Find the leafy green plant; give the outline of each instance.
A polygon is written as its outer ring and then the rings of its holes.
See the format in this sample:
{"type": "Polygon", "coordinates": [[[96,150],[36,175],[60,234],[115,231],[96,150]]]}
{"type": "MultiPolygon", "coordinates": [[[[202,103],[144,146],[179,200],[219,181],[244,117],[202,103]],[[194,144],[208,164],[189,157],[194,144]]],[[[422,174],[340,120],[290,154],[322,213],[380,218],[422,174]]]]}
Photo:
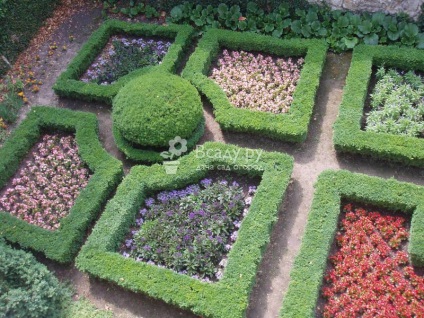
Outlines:
{"type": "Polygon", "coordinates": [[[45,266],[37,262],[35,258],[30,254],[23,251],[13,249],[0,240],[0,316],[5,317],[28,318],[57,317],[62,317],[63,307],[65,301],[70,298],[70,290],[62,285],[53,274],[51,274],[45,266]]]}
{"type": "Polygon", "coordinates": [[[11,77],[7,76],[3,80],[0,84],[0,94],[1,92],[0,101],[0,117],[6,122],[10,124],[15,122],[18,116],[18,112],[24,103],[22,98],[18,94],[23,90],[23,84],[20,80],[16,80],[11,77]]]}
{"type": "Polygon", "coordinates": [[[368,113],[366,131],[379,132],[411,136],[420,136],[424,130],[424,84],[422,78],[412,71],[400,73],[394,69],[390,69],[386,70],[382,65],[376,75],[377,79],[377,83],[371,96],[371,106],[372,110],[368,113]]]}
{"type": "Polygon", "coordinates": [[[172,9],[168,18],[168,22],[190,24],[203,31],[212,28],[223,28],[238,31],[247,31],[270,35],[277,37],[288,38],[298,37],[305,38],[324,38],[333,50],[338,52],[351,49],[362,42],[369,45],[386,44],[394,44],[424,48],[424,33],[421,33],[417,24],[413,22],[405,15],[390,16],[380,12],[359,14],[337,10],[331,11],[329,7],[323,6],[310,6],[306,8],[294,8],[283,2],[271,12],[266,12],[255,2],[248,2],[243,12],[238,5],[230,6],[224,3],[214,7],[210,5],[206,7],[188,2],[176,6],[172,9]]]}

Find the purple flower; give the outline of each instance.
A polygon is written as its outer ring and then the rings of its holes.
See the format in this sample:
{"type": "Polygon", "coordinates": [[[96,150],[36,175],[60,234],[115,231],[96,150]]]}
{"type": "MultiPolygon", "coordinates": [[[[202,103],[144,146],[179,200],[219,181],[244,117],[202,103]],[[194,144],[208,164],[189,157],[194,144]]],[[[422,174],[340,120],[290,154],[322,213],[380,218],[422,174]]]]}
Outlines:
{"type": "Polygon", "coordinates": [[[156,201],[152,198],[148,198],[147,200],[146,198],[145,204],[147,207],[151,207],[154,203],[156,201]]]}
{"type": "Polygon", "coordinates": [[[206,179],[208,178],[201,180],[200,183],[202,186],[206,188],[207,187],[209,187],[212,183],[212,179],[206,179]]]}

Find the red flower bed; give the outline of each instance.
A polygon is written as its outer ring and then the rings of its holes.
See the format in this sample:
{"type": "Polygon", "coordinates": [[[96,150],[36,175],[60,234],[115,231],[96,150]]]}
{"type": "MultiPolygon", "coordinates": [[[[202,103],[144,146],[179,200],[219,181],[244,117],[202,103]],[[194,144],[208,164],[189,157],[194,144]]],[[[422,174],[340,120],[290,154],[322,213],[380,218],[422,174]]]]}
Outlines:
{"type": "Polygon", "coordinates": [[[333,266],[328,270],[325,279],[325,284],[322,290],[322,294],[326,300],[323,312],[323,317],[383,317],[387,318],[408,317],[424,317],[424,279],[416,274],[408,259],[408,254],[402,250],[406,243],[409,234],[403,217],[386,215],[379,212],[354,207],[348,203],[343,210],[345,215],[342,221],[340,230],[337,234],[336,240],[339,250],[329,258],[333,266]]]}

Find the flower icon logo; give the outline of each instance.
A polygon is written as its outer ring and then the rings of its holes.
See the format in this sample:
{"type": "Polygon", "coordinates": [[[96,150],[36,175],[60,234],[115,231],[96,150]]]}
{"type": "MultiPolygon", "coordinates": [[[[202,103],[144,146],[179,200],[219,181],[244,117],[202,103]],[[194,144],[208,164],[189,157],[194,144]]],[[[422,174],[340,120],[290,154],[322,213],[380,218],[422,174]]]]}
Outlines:
{"type": "Polygon", "coordinates": [[[187,140],[183,139],[179,136],[178,136],[174,139],[169,141],[169,147],[170,145],[169,152],[172,154],[176,156],[181,156],[183,152],[184,153],[187,152],[187,140]]]}
{"type": "Polygon", "coordinates": [[[169,159],[173,160],[174,156],[178,157],[182,155],[183,153],[187,152],[187,141],[186,139],[182,139],[180,136],[176,136],[175,138],[169,141],[169,147],[170,145],[169,151],[165,151],[161,153],[161,156],[165,159],[169,159]]]}

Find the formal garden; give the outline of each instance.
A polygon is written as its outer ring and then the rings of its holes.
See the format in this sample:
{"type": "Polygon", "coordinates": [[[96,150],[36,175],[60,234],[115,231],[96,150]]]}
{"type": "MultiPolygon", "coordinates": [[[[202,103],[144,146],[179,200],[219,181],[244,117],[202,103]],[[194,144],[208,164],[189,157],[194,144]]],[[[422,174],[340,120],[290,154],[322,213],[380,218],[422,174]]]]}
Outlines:
{"type": "Polygon", "coordinates": [[[14,2],[0,1],[0,25],[4,31],[0,38],[0,299],[0,317],[188,317],[235,318],[284,317],[420,317],[424,315],[424,70],[424,13],[413,19],[404,13],[333,11],[329,6],[289,0],[227,1],[142,1],[46,0],[14,2]]]}

